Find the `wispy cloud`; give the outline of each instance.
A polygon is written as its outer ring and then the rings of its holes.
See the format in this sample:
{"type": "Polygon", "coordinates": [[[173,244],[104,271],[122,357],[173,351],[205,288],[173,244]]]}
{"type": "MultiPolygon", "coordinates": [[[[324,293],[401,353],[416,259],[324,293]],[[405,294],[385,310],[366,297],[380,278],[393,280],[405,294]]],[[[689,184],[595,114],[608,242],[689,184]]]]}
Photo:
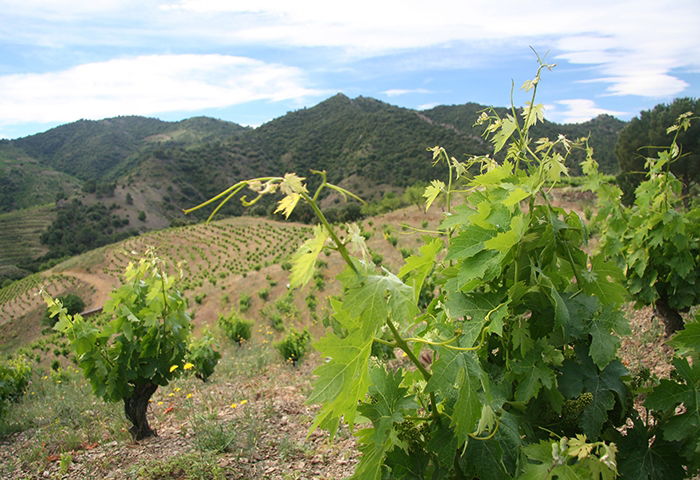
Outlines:
{"type": "Polygon", "coordinates": [[[313,47],[340,47],[356,55],[378,55],[393,51],[424,48],[444,45],[458,51],[467,47],[475,54],[494,45],[533,44],[553,45],[558,58],[576,64],[592,65],[598,73],[596,80],[608,84],[608,94],[662,97],[680,93],[688,85],[674,74],[677,69],[697,71],[700,66],[700,50],[697,46],[697,27],[700,23],[700,11],[695,0],[625,0],[621,1],[597,0],[575,3],[550,0],[535,2],[477,0],[468,2],[440,1],[389,1],[359,0],[347,4],[295,2],[271,0],[242,1],[210,0],[176,0],[165,7],[171,11],[184,11],[204,15],[211,14],[236,16],[245,14],[251,21],[230,36],[238,40],[313,47]]]}
{"type": "MultiPolygon", "coordinates": [[[[409,93],[429,93],[418,89],[393,89],[395,85],[421,85],[419,74],[497,71],[500,76],[519,60],[529,44],[551,52],[550,58],[566,67],[581,66],[585,74],[569,80],[590,82],[587,93],[564,93],[560,98],[586,96],[606,105],[620,105],[618,97],[633,95],[656,101],[686,92],[694,81],[684,74],[700,72],[700,51],[697,40],[700,11],[695,0],[592,0],[585,2],[494,0],[433,0],[357,0],[350,2],[259,0],[101,0],[85,3],[72,0],[0,0],[3,26],[0,30],[0,75],[0,92],[0,122],[57,121],[127,114],[146,114],[225,107],[253,100],[299,99],[321,94],[315,86],[334,91],[352,89],[380,78],[387,81],[357,93],[368,94],[387,88],[383,94],[404,100],[409,93]],[[410,82],[399,78],[406,72],[415,75],[410,82]],[[8,58],[17,56],[23,60],[14,65],[8,58]]],[[[558,103],[560,118],[572,121],[600,113],[616,113],[593,104],[558,103]]],[[[441,92],[460,88],[456,80],[433,87],[441,92]]],[[[481,90],[489,89],[480,76],[481,90]]]]}
{"type": "Polygon", "coordinates": [[[568,99],[557,101],[555,105],[545,105],[545,115],[548,119],[563,123],[579,123],[587,121],[601,114],[606,114],[616,116],[625,115],[627,112],[614,111],[597,107],[595,102],[589,99],[568,99]]]}
{"type": "Polygon", "coordinates": [[[94,119],[123,114],[150,115],[163,112],[192,111],[208,108],[228,106],[258,100],[280,101],[318,95],[324,93],[306,87],[307,80],[299,69],[279,64],[269,64],[249,58],[223,55],[151,55],[86,64],[62,71],[42,74],[20,74],[0,76],[0,123],[19,122],[45,122],[68,121],[84,118],[94,119]]]}

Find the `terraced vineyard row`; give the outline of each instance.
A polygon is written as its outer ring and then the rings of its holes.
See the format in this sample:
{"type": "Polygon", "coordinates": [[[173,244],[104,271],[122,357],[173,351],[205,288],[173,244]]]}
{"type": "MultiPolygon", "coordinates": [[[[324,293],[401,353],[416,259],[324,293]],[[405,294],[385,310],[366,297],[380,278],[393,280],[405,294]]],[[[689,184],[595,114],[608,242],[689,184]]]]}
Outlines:
{"type": "Polygon", "coordinates": [[[47,252],[47,248],[41,244],[39,239],[41,234],[53,220],[55,216],[54,207],[50,204],[12,212],[0,215],[0,252],[0,273],[12,269],[20,260],[37,257],[47,252]]]}
{"type": "Polygon", "coordinates": [[[39,292],[43,290],[55,297],[70,292],[79,292],[83,295],[93,293],[95,289],[78,278],[63,274],[52,274],[47,276],[40,274],[35,274],[15,282],[0,290],[0,326],[10,323],[26,314],[30,311],[41,307],[44,303],[39,292]]]}
{"type": "Polygon", "coordinates": [[[271,264],[280,262],[287,258],[310,233],[310,227],[301,225],[241,217],[222,220],[214,223],[175,228],[151,233],[129,239],[107,250],[102,272],[111,276],[119,275],[129,261],[139,257],[148,247],[155,247],[159,256],[165,260],[173,270],[181,268],[186,279],[185,289],[200,285],[207,280],[212,284],[231,275],[240,275],[250,271],[256,271],[271,264]]]}

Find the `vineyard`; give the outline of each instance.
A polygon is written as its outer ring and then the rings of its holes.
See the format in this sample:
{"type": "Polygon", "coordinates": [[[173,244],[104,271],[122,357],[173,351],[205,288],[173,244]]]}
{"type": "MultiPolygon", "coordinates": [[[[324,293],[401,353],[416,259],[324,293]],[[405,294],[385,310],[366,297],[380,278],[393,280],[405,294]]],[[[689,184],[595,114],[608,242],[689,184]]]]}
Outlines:
{"type": "Polygon", "coordinates": [[[41,256],[47,252],[48,248],[41,244],[39,239],[41,234],[53,220],[56,214],[51,204],[13,212],[0,214],[0,248],[3,253],[0,257],[0,276],[11,275],[17,269],[16,265],[21,262],[41,256]]]}
{"type": "Polygon", "coordinates": [[[186,213],[231,199],[245,189],[258,195],[242,204],[252,206],[265,195],[278,195],[277,212],[288,218],[301,203],[316,215],[316,227],[242,217],[147,234],[79,256],[0,290],[4,339],[16,354],[0,372],[12,388],[1,398],[0,435],[9,439],[7,453],[0,452],[0,474],[37,478],[202,478],[349,479],[547,480],[576,479],[680,480],[700,473],[700,314],[697,310],[700,254],[700,210],[685,199],[669,165],[680,157],[679,133],[690,128],[692,113],[682,114],[670,128],[672,144],[644,163],[648,171],[629,206],[621,204],[622,190],[600,173],[587,139],[530,139],[530,128],[543,120],[542,106],[534,103],[541,72],[552,67],[540,61],[536,76],[522,85],[532,99],[520,113],[488,109],[477,119],[496,154],[458,160],[439,145],[428,150],[447,175],[424,188],[425,211],[410,207],[350,224],[332,224],[324,214],[320,200],[327,189],[357,200],[353,193],[329,182],[325,171],[313,171],[314,182],[293,173],[243,180],[186,213]],[[90,307],[104,307],[104,313],[85,318],[51,298],[69,290],[85,296],[90,307]],[[575,149],[586,158],[580,165],[586,176],[577,189],[555,190],[567,172],[566,161],[575,149]],[[54,331],[39,329],[40,291],[55,321],[54,331]]]}

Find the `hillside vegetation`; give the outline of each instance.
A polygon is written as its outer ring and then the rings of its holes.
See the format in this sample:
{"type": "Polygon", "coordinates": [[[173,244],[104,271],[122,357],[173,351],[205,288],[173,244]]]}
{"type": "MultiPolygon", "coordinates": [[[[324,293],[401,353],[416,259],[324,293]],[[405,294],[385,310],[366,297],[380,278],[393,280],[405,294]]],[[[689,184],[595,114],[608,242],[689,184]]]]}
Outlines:
{"type": "MultiPolygon", "coordinates": [[[[60,126],[43,133],[0,143],[0,212],[41,205],[61,199],[77,198],[85,207],[108,211],[114,234],[108,234],[99,243],[79,242],[85,249],[134,233],[189,223],[204,218],[198,212],[186,219],[180,210],[202,201],[241,179],[292,171],[308,176],[309,169],[326,169],[330,180],[354,191],[365,199],[379,199],[387,192],[399,193],[405,187],[443,175],[442,167],[428,170],[430,156],[425,147],[440,144],[452,151],[486,155],[490,148],[478,128],[472,126],[482,106],[475,104],[443,106],[420,112],[394,106],[371,98],[359,97],[354,99],[338,94],[313,107],[291,112],[254,129],[211,118],[197,117],[177,122],[132,116],[93,121],[84,120],[60,126]]],[[[623,123],[611,117],[602,116],[581,125],[559,125],[547,122],[536,127],[538,133],[554,136],[560,132],[574,138],[590,134],[603,172],[614,172],[617,168],[611,153],[616,136],[623,123]]],[[[38,268],[46,260],[33,256],[37,249],[19,249],[28,256],[14,254],[1,260],[15,273],[38,268]]],[[[37,246],[37,234],[25,229],[17,238],[17,243],[37,246]]],[[[266,198],[247,214],[266,216],[274,206],[266,198]]],[[[74,252],[77,245],[53,244],[51,258],[74,252]]],[[[221,213],[227,215],[242,215],[240,203],[231,202],[221,213]]],[[[55,225],[45,238],[60,238],[61,225],[55,225]]],[[[0,252],[17,250],[0,239],[0,252]]],[[[574,157],[569,165],[576,174],[579,157],[574,157]]]]}

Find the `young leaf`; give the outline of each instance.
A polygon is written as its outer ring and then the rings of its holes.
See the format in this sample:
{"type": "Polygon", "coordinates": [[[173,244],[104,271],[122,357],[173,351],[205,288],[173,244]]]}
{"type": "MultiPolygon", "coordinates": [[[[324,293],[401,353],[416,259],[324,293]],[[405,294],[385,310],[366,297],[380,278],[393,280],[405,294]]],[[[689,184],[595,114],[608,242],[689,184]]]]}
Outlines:
{"type": "Polygon", "coordinates": [[[316,260],[329,236],[328,231],[320,225],[314,227],[314,237],[310,238],[300,246],[292,257],[292,266],[290,278],[290,287],[294,288],[303,286],[312,278],[315,266],[316,260]]]}
{"type": "Polygon", "coordinates": [[[426,212],[441,192],[445,191],[446,186],[443,181],[437,180],[432,180],[430,185],[425,188],[423,195],[426,199],[426,208],[426,212]]]}

